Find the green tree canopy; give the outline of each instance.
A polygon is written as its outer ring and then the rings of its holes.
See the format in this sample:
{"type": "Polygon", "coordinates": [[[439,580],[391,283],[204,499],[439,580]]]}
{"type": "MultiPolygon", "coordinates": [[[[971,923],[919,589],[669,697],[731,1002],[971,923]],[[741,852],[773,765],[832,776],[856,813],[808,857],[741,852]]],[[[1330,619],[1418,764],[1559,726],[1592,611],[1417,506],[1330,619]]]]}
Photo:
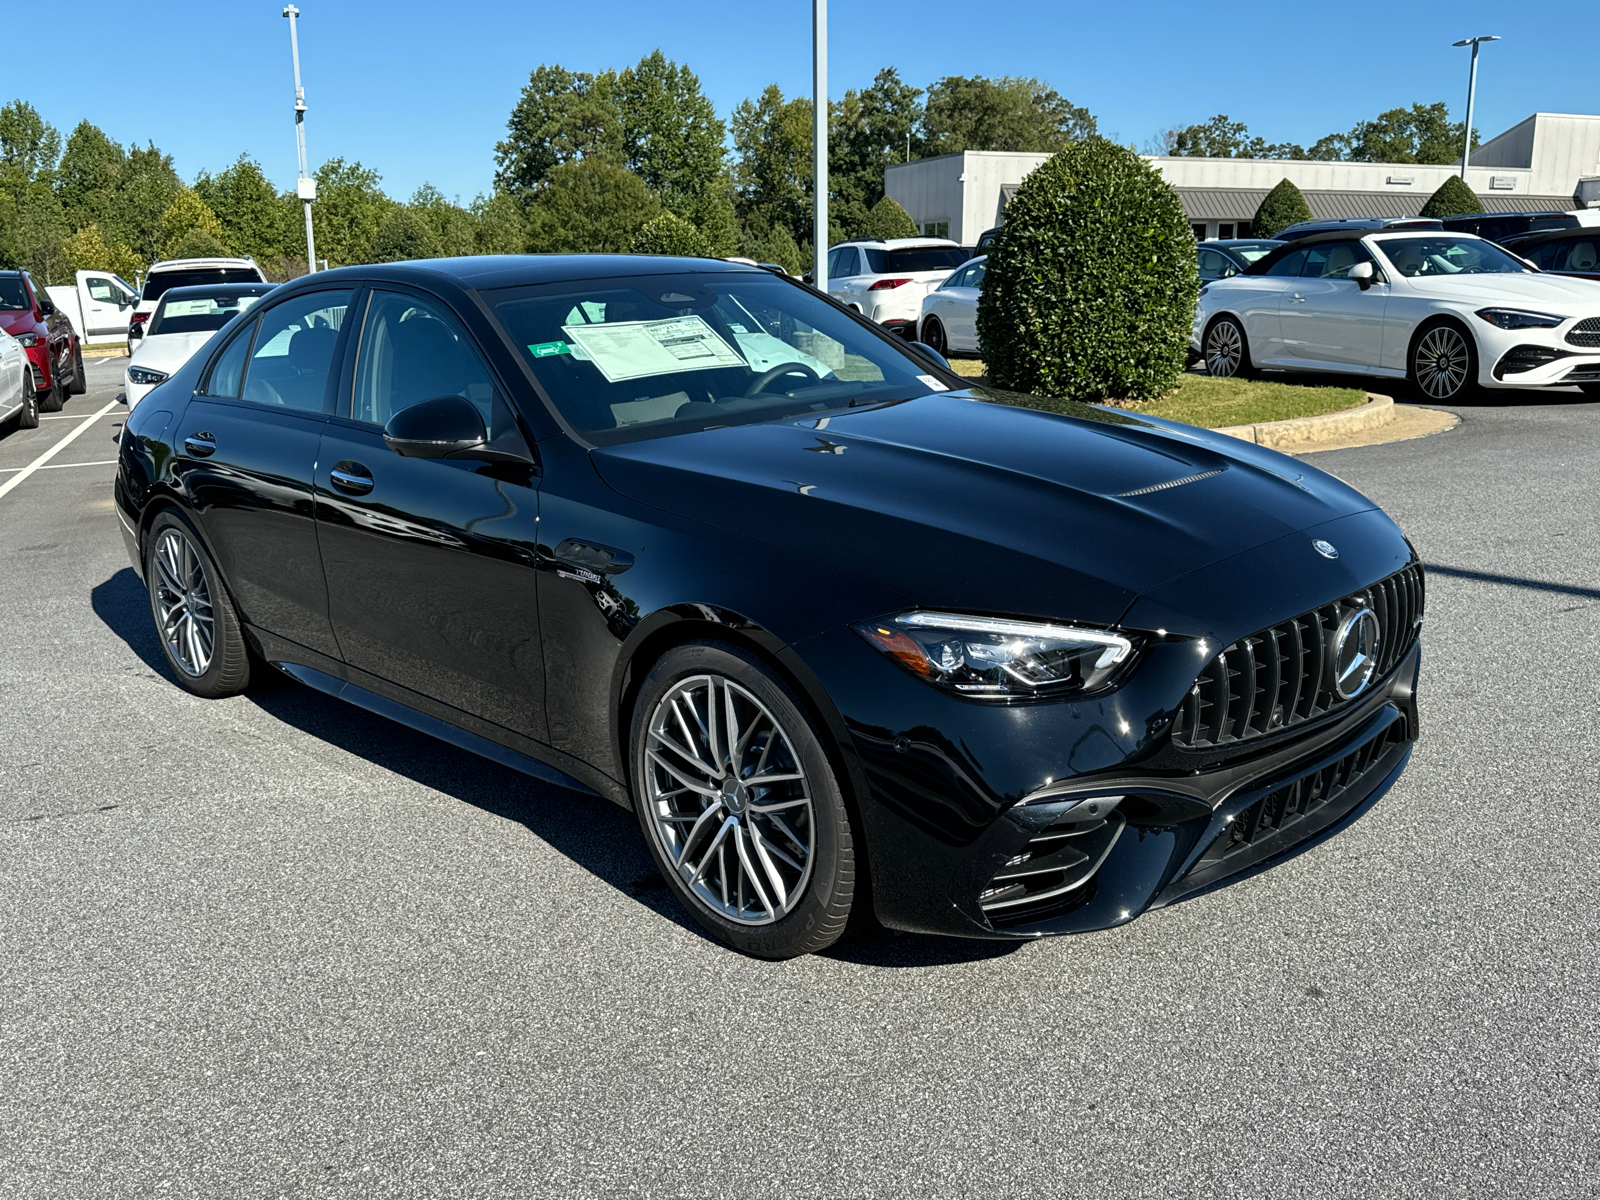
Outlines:
{"type": "Polygon", "coordinates": [[[712,257],[711,248],[705,237],[694,225],[667,210],[643,226],[636,237],[632,249],[634,253],[696,257],[712,257]]]}
{"type": "Polygon", "coordinates": [[[1130,149],[1098,137],[1069,145],[1027,176],[1010,204],[989,258],[977,314],[978,334],[990,377],[999,388],[1076,400],[1156,398],[1172,388],[1184,367],[1199,288],[1194,244],[1181,201],[1157,170],[1130,149]]]}
{"type": "Polygon", "coordinates": [[[130,282],[144,266],[127,246],[119,244],[107,245],[98,224],[91,222],[77,230],[65,240],[64,246],[71,271],[94,270],[110,272],[130,282]]]}
{"type": "Polygon", "coordinates": [[[620,163],[624,156],[622,130],[615,95],[616,73],[569,72],[558,65],[542,65],[533,71],[508,121],[508,136],[496,145],[496,189],[527,197],[542,187],[556,166],[586,157],[604,157],[620,163]]]}
{"type": "Polygon", "coordinates": [[[922,91],[903,83],[894,67],[879,70],[870,88],[847,91],[830,116],[829,149],[830,189],[840,203],[858,203],[865,212],[883,197],[885,171],[889,166],[906,160],[908,136],[911,153],[919,155],[923,146],[919,128],[922,91]]]}
{"type": "Polygon", "coordinates": [[[12,187],[17,182],[51,181],[61,152],[60,133],[45,121],[31,103],[18,99],[0,107],[0,177],[8,177],[12,187]]]}
{"type": "Polygon", "coordinates": [[[1283,229],[1291,225],[1312,219],[1312,214],[1302,193],[1292,181],[1286,178],[1276,184],[1263,199],[1256,212],[1251,225],[1254,236],[1262,238],[1273,238],[1283,229]]]}
{"type": "Polygon", "coordinates": [[[332,158],[316,170],[318,200],[312,205],[316,248],[318,258],[326,258],[331,266],[370,262],[378,229],[394,203],[380,190],[381,175],[358,162],[346,163],[343,158],[332,158]]]}
{"type": "Polygon", "coordinates": [[[523,208],[516,198],[505,192],[497,191],[490,197],[477,196],[470,209],[476,221],[474,247],[474,254],[520,254],[527,250],[527,235],[523,208]]]}
{"type": "Polygon", "coordinates": [[[371,252],[371,262],[396,262],[441,257],[441,244],[420,214],[405,205],[393,205],[383,217],[373,240],[371,252]]]}
{"type": "Polygon", "coordinates": [[[184,186],[161,217],[162,257],[170,259],[233,254],[226,244],[224,230],[216,216],[193,189],[184,186]]]}
{"type": "Polygon", "coordinates": [[[1096,135],[1096,119],[1086,110],[1070,103],[1037,78],[997,78],[949,76],[930,85],[923,120],[926,153],[936,155],[971,150],[1054,152],[1073,142],[1096,135]]]}
{"type": "Polygon", "coordinates": [[[662,209],[639,178],[616,163],[598,156],[566,162],[550,171],[543,186],[527,210],[529,248],[544,253],[629,253],[642,227],[658,215],[662,209]]]}
{"type": "Polygon", "coordinates": [[[69,137],[56,174],[55,190],[70,223],[77,227],[108,221],[113,215],[126,169],[127,157],[124,149],[96,126],[85,120],[80,122],[69,137]]]}
{"type": "Polygon", "coordinates": [[[615,90],[623,148],[623,165],[636,174],[664,206],[689,219],[709,192],[714,192],[724,172],[726,130],[692,70],[666,59],[659,48],[616,76],[615,90]]]}
{"type": "Polygon", "coordinates": [[[883,196],[868,213],[861,231],[861,236],[884,239],[914,237],[918,235],[919,230],[904,208],[889,196],[883,196]]]}
{"type": "Polygon", "coordinates": [[[777,228],[785,229],[796,243],[809,239],[812,217],[813,161],[812,103],[806,96],[786,100],[776,84],[767,86],[756,101],[744,100],[735,110],[732,121],[736,158],[733,174],[738,215],[746,227],[760,237],[777,228]]]}
{"type": "Polygon", "coordinates": [[[147,265],[162,257],[166,238],[161,218],[176,199],[182,186],[171,160],[151,143],[144,147],[130,147],[114,205],[102,225],[108,241],[126,243],[147,265]]]}
{"type": "Polygon", "coordinates": [[[1207,122],[1167,131],[1164,135],[1160,152],[1175,156],[1220,157],[1237,157],[1259,159],[1305,159],[1308,153],[1296,143],[1267,144],[1261,136],[1251,138],[1245,123],[1233,121],[1226,114],[1219,114],[1207,122]]]}
{"type": "Polygon", "coordinates": [[[478,220],[471,211],[457,203],[449,200],[436,188],[429,184],[424,184],[413,195],[408,203],[408,208],[420,218],[438,247],[432,257],[450,257],[471,255],[477,253],[477,230],[478,220]]]}
{"type": "Polygon", "coordinates": [[[1473,189],[1458,176],[1452,175],[1436,190],[1421,210],[1420,216],[1439,219],[1464,214],[1482,213],[1484,209],[1480,199],[1473,189]]]}
{"type": "MultiPolygon", "coordinates": [[[[1387,110],[1371,120],[1358,122],[1349,132],[1328,134],[1312,144],[1309,150],[1294,142],[1268,143],[1262,137],[1250,135],[1246,125],[1221,114],[1206,122],[1168,130],[1159,135],[1150,149],[1153,153],[1215,157],[1446,164],[1459,159],[1465,122],[1450,122],[1445,102],[1387,110]]],[[[1473,131],[1473,145],[1478,145],[1478,133],[1473,131]]]]}

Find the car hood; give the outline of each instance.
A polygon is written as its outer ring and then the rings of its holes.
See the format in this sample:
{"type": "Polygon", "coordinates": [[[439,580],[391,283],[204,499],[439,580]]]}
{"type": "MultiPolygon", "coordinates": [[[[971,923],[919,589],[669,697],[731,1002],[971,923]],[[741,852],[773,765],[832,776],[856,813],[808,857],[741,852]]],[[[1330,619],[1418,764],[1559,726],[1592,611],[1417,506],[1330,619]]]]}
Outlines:
{"type": "Polygon", "coordinates": [[[593,450],[596,468],[610,486],[632,499],[817,560],[899,593],[916,605],[1115,624],[1137,596],[1173,579],[1301,529],[1374,506],[1340,481],[1287,457],[1210,431],[1079,404],[1063,415],[988,401],[1004,395],[977,388],[846,413],[720,428],[593,450]]]}
{"type": "Polygon", "coordinates": [[[1549,274],[1494,274],[1414,277],[1405,281],[1413,290],[1426,296],[1475,304],[1516,305],[1543,305],[1565,315],[1589,315],[1600,312],[1600,289],[1596,289],[1591,281],[1549,274]]]}
{"type": "Polygon", "coordinates": [[[130,357],[129,365],[162,371],[170,375],[180,367],[214,336],[217,331],[201,331],[164,335],[148,335],[140,340],[130,357]]]}
{"type": "Polygon", "coordinates": [[[14,336],[36,330],[39,324],[32,312],[26,310],[12,311],[0,311],[0,327],[14,336]]]}

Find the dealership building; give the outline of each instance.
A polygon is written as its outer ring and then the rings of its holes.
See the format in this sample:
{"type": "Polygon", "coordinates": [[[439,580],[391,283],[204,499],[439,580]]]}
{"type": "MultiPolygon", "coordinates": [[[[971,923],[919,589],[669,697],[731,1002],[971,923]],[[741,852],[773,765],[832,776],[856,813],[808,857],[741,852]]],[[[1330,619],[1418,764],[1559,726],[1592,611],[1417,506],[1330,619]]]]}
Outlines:
{"type": "MultiPolygon", "coordinates": [[[[1416,216],[1429,197],[1460,166],[1350,162],[1155,156],[1148,159],[1176,188],[1197,238],[1249,236],[1249,224],[1267,191],[1287,177],[1304,193],[1313,216],[1321,218],[1416,216]]],[[[1489,212],[1557,211],[1600,204],[1600,116],[1537,113],[1474,149],[1466,178],[1489,212]]],[[[1027,174],[1051,156],[1038,153],[970,151],[893,165],[886,172],[886,192],[905,208],[924,235],[945,237],[972,246],[982,232],[1001,223],[1005,207],[1027,174]]]]}

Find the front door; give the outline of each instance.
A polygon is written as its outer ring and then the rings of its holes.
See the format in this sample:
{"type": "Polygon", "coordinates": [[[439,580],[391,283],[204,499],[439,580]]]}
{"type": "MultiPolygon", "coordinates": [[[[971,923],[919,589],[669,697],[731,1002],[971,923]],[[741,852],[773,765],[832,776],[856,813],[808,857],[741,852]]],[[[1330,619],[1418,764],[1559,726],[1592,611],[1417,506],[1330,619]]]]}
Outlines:
{"type": "Polygon", "coordinates": [[[127,293],[109,276],[87,275],[79,292],[84,311],[85,335],[125,334],[133,304],[127,293]]]}
{"type": "Polygon", "coordinates": [[[328,616],[326,587],[317,545],[312,480],[346,313],[353,294],[349,289],[305,292],[267,310],[237,331],[213,364],[182,414],[175,441],[180,459],[175,468],[244,622],[333,658],[338,654],[328,616]]]}
{"type": "Polygon", "coordinates": [[[1380,366],[1387,287],[1375,284],[1365,289],[1347,277],[1349,270],[1359,262],[1372,262],[1372,257],[1359,242],[1321,243],[1308,248],[1299,277],[1289,281],[1280,304],[1280,325],[1285,357],[1301,365],[1318,365],[1330,370],[1360,370],[1380,366]]]}
{"type": "Polygon", "coordinates": [[[382,428],[393,414],[424,400],[458,394],[478,405],[494,448],[532,456],[503,394],[466,331],[444,305],[433,298],[388,290],[372,291],[358,346],[351,403],[326,425],[316,471],[318,525],[333,628],[345,662],[381,679],[541,742],[547,741],[535,571],[539,498],[534,470],[472,461],[400,457],[383,443],[382,428]]]}

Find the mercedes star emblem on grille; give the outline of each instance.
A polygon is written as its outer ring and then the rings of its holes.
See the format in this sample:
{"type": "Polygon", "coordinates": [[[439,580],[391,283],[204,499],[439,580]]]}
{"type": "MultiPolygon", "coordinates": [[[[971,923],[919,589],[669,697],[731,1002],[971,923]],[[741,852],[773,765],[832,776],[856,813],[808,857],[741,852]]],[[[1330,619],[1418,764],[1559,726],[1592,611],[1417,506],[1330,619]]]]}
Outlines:
{"type": "Polygon", "coordinates": [[[1363,692],[1375,673],[1380,626],[1377,617],[1370,608],[1363,608],[1343,619],[1336,632],[1334,645],[1335,689],[1343,699],[1351,699],[1363,692]]]}
{"type": "Polygon", "coordinates": [[[1318,539],[1312,542],[1313,548],[1322,556],[1329,559],[1337,559],[1339,552],[1332,544],[1324,540],[1318,539]]]}

